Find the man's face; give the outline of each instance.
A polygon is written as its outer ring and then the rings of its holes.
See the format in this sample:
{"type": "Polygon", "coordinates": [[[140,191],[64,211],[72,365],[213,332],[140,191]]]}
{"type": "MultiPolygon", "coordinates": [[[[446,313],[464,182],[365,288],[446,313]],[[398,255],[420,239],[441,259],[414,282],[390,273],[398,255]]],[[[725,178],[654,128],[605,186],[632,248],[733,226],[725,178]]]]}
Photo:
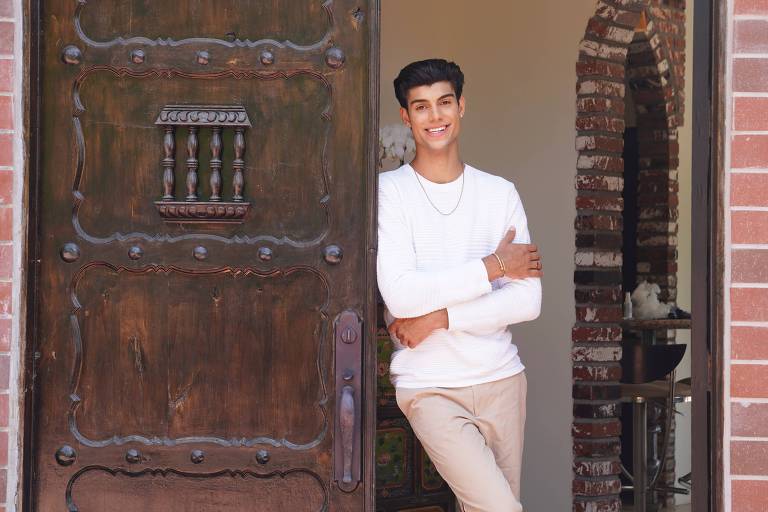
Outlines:
{"type": "Polygon", "coordinates": [[[464,113],[465,103],[464,97],[457,100],[452,84],[446,80],[429,85],[414,87],[408,91],[408,102],[407,109],[400,108],[401,118],[405,124],[411,126],[416,145],[434,151],[440,151],[455,143],[460,131],[460,120],[464,113]]]}

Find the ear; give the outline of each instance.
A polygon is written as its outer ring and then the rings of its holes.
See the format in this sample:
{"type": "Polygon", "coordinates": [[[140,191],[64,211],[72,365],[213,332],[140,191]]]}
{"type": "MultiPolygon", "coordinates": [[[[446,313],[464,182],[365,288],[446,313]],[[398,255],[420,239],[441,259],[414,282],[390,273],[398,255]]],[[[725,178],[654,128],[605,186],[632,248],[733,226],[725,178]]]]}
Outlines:
{"type": "Polygon", "coordinates": [[[462,96],[459,100],[458,104],[459,108],[459,113],[460,117],[463,117],[465,112],[466,104],[465,96],[463,94],[462,96]]]}
{"type": "Polygon", "coordinates": [[[411,126],[410,118],[407,109],[400,107],[400,114],[403,124],[409,127],[411,126]]]}

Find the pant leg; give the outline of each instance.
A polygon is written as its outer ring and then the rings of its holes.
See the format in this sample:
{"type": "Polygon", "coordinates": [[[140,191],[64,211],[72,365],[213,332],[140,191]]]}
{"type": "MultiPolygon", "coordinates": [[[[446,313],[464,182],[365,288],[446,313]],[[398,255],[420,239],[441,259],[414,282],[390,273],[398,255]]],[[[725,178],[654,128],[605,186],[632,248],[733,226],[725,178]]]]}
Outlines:
{"type": "Polygon", "coordinates": [[[494,455],[497,464],[507,480],[515,496],[520,499],[520,487],[526,411],[527,380],[524,371],[511,377],[485,384],[474,386],[475,392],[477,425],[494,455]]]}
{"type": "Polygon", "coordinates": [[[522,508],[512,491],[505,475],[499,468],[492,452],[476,425],[472,410],[472,388],[451,388],[397,389],[397,402],[438,471],[452,489],[463,506],[465,512],[522,512],[522,508]]]}

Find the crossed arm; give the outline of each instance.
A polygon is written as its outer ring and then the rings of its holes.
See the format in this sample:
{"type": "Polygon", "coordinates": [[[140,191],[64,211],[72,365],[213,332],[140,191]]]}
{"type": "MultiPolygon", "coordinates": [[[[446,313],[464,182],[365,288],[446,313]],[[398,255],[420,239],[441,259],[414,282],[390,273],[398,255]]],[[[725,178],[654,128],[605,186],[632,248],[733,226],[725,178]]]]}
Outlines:
{"type": "Polygon", "coordinates": [[[501,256],[507,273],[502,273],[498,260],[492,255],[449,268],[425,271],[416,269],[416,257],[411,240],[410,230],[402,211],[396,189],[389,183],[383,183],[379,192],[379,221],[378,276],[379,288],[389,311],[396,319],[388,328],[403,344],[413,348],[433,331],[440,328],[473,332],[490,331],[512,324],[534,319],[539,315],[541,300],[541,265],[536,247],[531,245],[524,210],[514,187],[510,194],[511,212],[506,220],[510,230],[495,252],[501,256]],[[491,282],[497,279],[499,286],[494,290],[491,282]]]}

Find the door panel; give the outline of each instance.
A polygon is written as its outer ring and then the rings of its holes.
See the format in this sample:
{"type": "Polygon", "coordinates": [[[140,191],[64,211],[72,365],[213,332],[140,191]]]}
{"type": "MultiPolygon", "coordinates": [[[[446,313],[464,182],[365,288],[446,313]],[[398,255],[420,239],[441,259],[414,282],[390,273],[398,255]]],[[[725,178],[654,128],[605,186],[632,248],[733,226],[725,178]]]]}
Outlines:
{"type": "MultiPolygon", "coordinates": [[[[186,103],[201,105],[235,104],[244,107],[252,126],[244,130],[245,164],[243,172],[252,205],[268,205],[251,213],[251,222],[234,225],[223,231],[205,223],[197,224],[193,230],[227,238],[246,237],[252,239],[268,236],[298,243],[316,241],[327,234],[331,212],[325,199],[332,191],[328,187],[328,145],[332,123],[331,85],[326,77],[305,71],[286,73],[224,72],[213,77],[202,75],[190,77],[171,72],[170,76],[155,71],[139,74],[103,69],[80,74],[73,93],[73,101],[83,107],[76,115],[79,124],[76,135],[83,140],[82,177],[75,185],[83,197],[76,214],[82,237],[104,239],[135,232],[154,238],[173,240],[190,232],[190,227],[175,223],[165,223],[157,213],[154,202],[144,200],[156,193],[160,183],[158,172],[128,173],[110,172],[110,167],[130,155],[136,168],[158,170],[158,156],[162,153],[164,133],[153,126],[135,123],[137,117],[155,120],[165,107],[184,97],[186,103]],[[100,192],[111,187],[123,191],[127,200],[115,202],[100,192]],[[137,151],[142,148],[157,148],[155,152],[137,151]],[[269,200],[280,196],[280,201],[269,200]]],[[[211,128],[201,127],[198,133],[199,180],[202,197],[209,191],[211,128]]],[[[174,135],[176,167],[181,168],[187,159],[187,129],[177,125],[174,135]]],[[[232,169],[233,129],[222,129],[222,171],[232,169]]],[[[225,200],[232,186],[232,172],[222,172],[222,189],[225,200]]],[[[180,198],[186,195],[184,179],[175,179],[175,196],[180,198]]]]}
{"type": "Polygon", "coordinates": [[[122,38],[170,39],[177,41],[194,38],[218,39],[231,44],[236,38],[246,44],[265,39],[272,39],[276,41],[288,40],[297,45],[308,46],[319,43],[322,39],[332,36],[330,24],[335,13],[333,2],[282,0],[207,0],[187,1],[183,8],[180,4],[170,8],[167,3],[150,0],[105,1],[86,2],[76,14],[76,19],[80,25],[83,38],[104,44],[122,38]],[[183,9],[187,10],[183,15],[178,15],[183,9]]]}
{"type": "Polygon", "coordinates": [[[160,510],[164,512],[185,512],[196,510],[226,511],[231,510],[244,510],[260,512],[303,510],[317,512],[328,509],[328,497],[322,484],[311,472],[299,470],[284,474],[275,472],[266,475],[248,471],[225,471],[214,474],[196,473],[181,473],[173,470],[159,471],[144,471],[137,474],[91,467],[75,477],[72,490],[68,492],[67,504],[81,510],[97,510],[101,512],[144,512],[150,510],[160,510]]]}
{"type": "Polygon", "coordinates": [[[225,269],[193,274],[165,268],[126,269],[97,264],[76,275],[73,298],[77,306],[72,334],[79,339],[72,394],[79,398],[73,403],[72,423],[82,442],[89,445],[120,444],[131,438],[152,444],[193,443],[205,438],[222,445],[254,445],[258,442],[306,448],[321,441],[327,430],[327,391],[319,369],[330,367],[321,357],[326,342],[328,289],[321,274],[307,268],[262,275],[225,269]],[[123,404],[121,417],[100,414],[125,397],[135,398],[123,404]],[[289,386],[274,377],[293,375],[289,386]]]}
{"type": "Polygon", "coordinates": [[[35,324],[34,412],[29,424],[33,434],[31,510],[55,511],[168,510],[361,511],[372,505],[372,470],[363,436],[370,440],[375,427],[368,398],[376,389],[363,385],[364,346],[374,328],[362,320],[375,317],[372,288],[375,175],[370,145],[375,129],[372,65],[377,2],[325,1],[188,0],[184,2],[49,0],[40,3],[40,124],[38,130],[38,308],[35,324]]]}

